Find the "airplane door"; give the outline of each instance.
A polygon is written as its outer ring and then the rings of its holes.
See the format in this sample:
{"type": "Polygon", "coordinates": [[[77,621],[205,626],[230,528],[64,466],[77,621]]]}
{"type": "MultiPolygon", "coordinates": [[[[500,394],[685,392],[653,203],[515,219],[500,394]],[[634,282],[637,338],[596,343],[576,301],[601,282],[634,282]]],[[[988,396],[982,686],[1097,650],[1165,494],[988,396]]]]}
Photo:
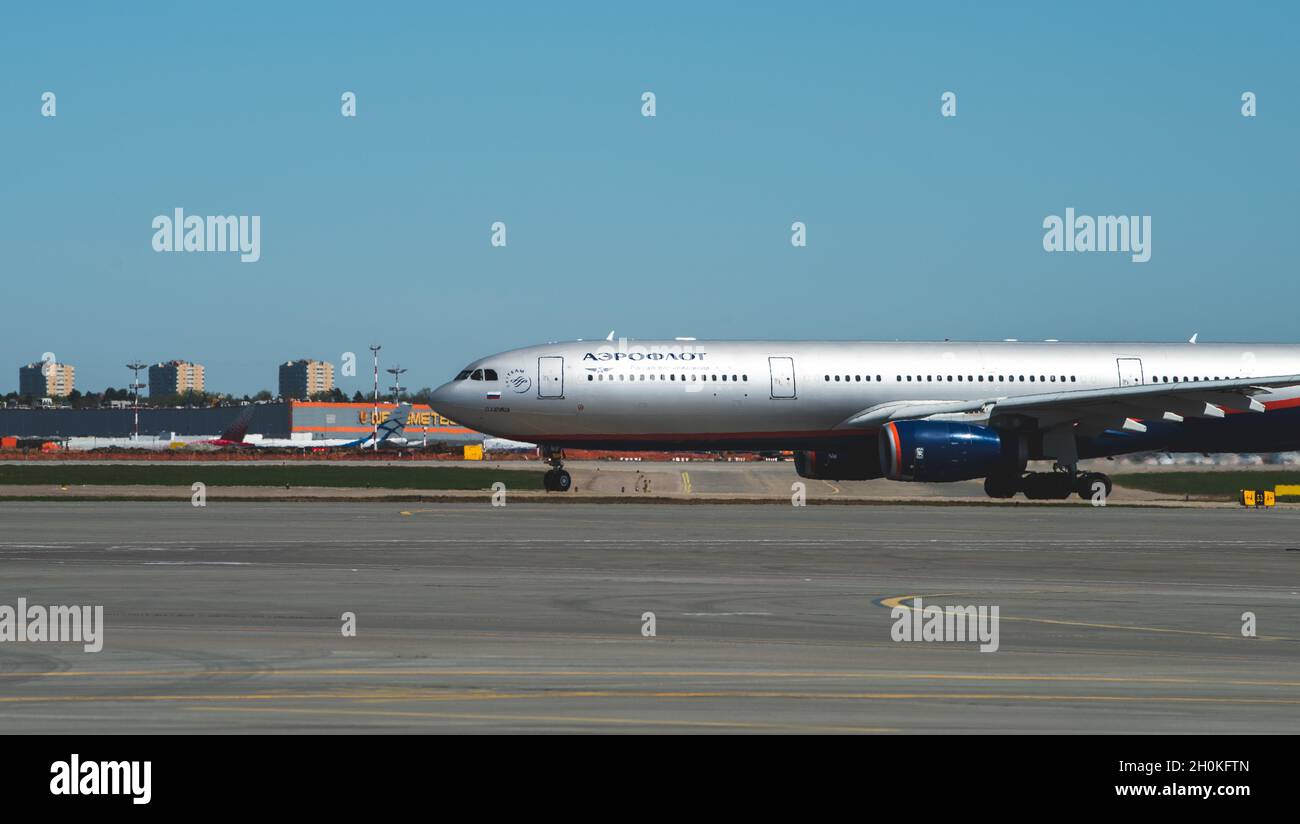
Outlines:
{"type": "Polygon", "coordinates": [[[771,398],[796,398],[796,388],[793,361],[791,357],[769,357],[769,361],[771,380],[771,398]]]}
{"type": "Polygon", "coordinates": [[[1137,358],[1119,358],[1117,361],[1120,387],[1143,384],[1143,373],[1141,360],[1137,358]]]}
{"type": "Polygon", "coordinates": [[[563,398],[563,357],[557,356],[547,356],[538,358],[538,398],[563,398]]]}

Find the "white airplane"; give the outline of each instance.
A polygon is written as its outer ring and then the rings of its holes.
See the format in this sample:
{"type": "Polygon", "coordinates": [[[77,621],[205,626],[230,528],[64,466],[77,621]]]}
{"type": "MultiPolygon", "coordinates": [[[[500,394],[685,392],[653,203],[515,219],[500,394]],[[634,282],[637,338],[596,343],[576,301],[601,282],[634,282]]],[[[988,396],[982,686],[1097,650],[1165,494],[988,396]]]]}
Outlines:
{"type": "Polygon", "coordinates": [[[874,342],[676,341],[557,343],[512,350],[478,360],[433,393],[432,405],[468,426],[493,436],[538,444],[553,468],[546,476],[547,490],[566,491],[572,483],[562,464],[564,447],[618,450],[795,450],[797,474],[807,478],[851,480],[883,477],[900,481],[941,482],[982,478],[991,497],[1065,498],[1074,493],[1091,498],[1099,483],[1110,493],[1110,479],[1099,473],[1078,473],[1079,459],[1151,450],[1198,452],[1270,452],[1300,449],[1300,345],[1179,343],[874,342]],[[1053,472],[1025,472],[1028,460],[1053,460],[1053,472]]]}

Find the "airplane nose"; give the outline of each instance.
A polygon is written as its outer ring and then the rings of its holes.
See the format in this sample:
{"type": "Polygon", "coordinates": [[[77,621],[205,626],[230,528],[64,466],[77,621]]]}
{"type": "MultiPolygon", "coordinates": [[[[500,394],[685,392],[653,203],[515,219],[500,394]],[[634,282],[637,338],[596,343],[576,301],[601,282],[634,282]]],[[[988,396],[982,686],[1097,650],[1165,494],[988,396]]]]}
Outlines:
{"type": "Polygon", "coordinates": [[[440,386],[430,394],[430,400],[432,408],[438,411],[443,411],[443,407],[454,405],[454,386],[451,381],[440,386]]]}
{"type": "Polygon", "coordinates": [[[464,382],[448,382],[434,390],[430,396],[430,405],[433,410],[446,417],[461,423],[471,423],[475,417],[475,408],[470,404],[471,399],[464,390],[464,382]]]}

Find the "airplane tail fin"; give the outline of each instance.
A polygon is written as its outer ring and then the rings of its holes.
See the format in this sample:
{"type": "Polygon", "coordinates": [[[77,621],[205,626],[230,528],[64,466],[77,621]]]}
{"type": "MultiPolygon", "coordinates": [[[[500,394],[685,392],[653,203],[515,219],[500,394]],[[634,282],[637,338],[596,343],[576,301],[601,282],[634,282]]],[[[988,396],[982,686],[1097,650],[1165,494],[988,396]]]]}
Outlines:
{"type": "Polygon", "coordinates": [[[392,437],[401,435],[404,430],[412,410],[412,406],[408,402],[398,406],[390,417],[377,427],[378,441],[382,443],[392,437]]]}
{"type": "Polygon", "coordinates": [[[256,407],[250,404],[244,408],[234,422],[221,433],[220,439],[235,442],[243,442],[256,407]]]}

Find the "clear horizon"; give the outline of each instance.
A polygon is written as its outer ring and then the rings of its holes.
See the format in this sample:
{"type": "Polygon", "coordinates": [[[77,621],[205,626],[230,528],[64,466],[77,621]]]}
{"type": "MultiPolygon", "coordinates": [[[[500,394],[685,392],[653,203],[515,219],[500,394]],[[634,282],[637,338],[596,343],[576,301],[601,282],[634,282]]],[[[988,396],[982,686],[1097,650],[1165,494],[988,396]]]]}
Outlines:
{"type": "Polygon", "coordinates": [[[554,13],[529,6],[430,9],[414,4],[371,14],[324,2],[309,17],[237,1],[220,12],[148,2],[121,13],[97,6],[11,9],[0,32],[0,144],[6,333],[0,347],[0,393],[17,390],[17,369],[49,352],[75,367],[80,391],[127,386],[129,360],[203,363],[210,390],[241,395],[276,389],[278,363],[304,357],[334,361],[338,388],[348,394],[371,387],[369,343],[382,343],[381,367],[405,366],[404,387],[437,387],[475,357],[550,340],[694,336],[701,339],[1064,340],[1295,342],[1295,137],[1300,131],[1300,63],[1292,40],[1300,10],[1262,4],[1236,9],[1108,2],[1070,13],[1021,2],[986,8],[954,3],[915,9],[832,3],[794,10],[773,4],[665,5],[630,11],[585,2],[554,13]],[[1043,220],[1071,209],[1088,216],[1150,216],[1150,260],[1135,263],[1127,253],[1046,253],[1043,220]],[[187,214],[260,217],[258,260],[243,264],[235,252],[155,252],[153,220],[181,208],[187,214]],[[342,353],[357,353],[357,376],[340,376],[342,353]],[[941,116],[941,94],[957,94],[957,117],[941,116]],[[341,116],[341,94],[355,92],[357,117],[341,116]],[[1242,117],[1242,93],[1257,95],[1258,116],[1242,117]],[[493,222],[506,223],[507,246],[490,244],[493,222]],[[793,222],[806,224],[807,246],[790,245],[793,222]],[[57,116],[42,117],[42,93],[56,94],[57,116]],[[643,92],[656,94],[656,116],[642,117],[643,92]]]}

